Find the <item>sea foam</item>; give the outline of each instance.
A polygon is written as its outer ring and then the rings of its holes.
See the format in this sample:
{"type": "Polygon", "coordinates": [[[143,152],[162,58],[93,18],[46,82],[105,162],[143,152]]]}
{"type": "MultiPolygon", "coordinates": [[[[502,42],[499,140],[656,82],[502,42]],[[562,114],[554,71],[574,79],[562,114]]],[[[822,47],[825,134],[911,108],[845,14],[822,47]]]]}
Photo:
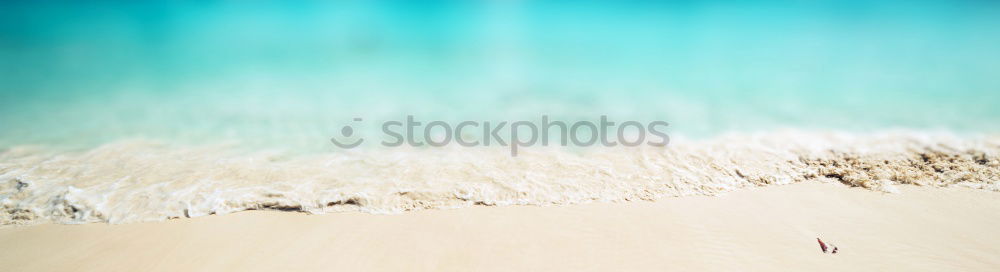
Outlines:
{"type": "Polygon", "coordinates": [[[820,132],[785,131],[764,133],[728,134],[698,141],[676,137],[667,148],[604,147],[575,150],[563,148],[528,148],[513,158],[505,148],[466,147],[370,149],[310,155],[269,152],[247,152],[223,145],[181,146],[146,140],[120,140],[84,151],[58,151],[41,146],[16,146],[0,152],[0,224],[75,223],[99,222],[120,223],[151,221],[264,209],[322,213],[348,211],[391,213],[424,209],[456,208],[477,205],[555,205],[603,201],[653,200],[669,196],[714,195],[743,188],[794,183],[809,180],[832,181],[889,193],[899,184],[941,187],[963,186],[1000,192],[1000,135],[958,136],[947,133],[897,131],[865,134],[820,132]]]}

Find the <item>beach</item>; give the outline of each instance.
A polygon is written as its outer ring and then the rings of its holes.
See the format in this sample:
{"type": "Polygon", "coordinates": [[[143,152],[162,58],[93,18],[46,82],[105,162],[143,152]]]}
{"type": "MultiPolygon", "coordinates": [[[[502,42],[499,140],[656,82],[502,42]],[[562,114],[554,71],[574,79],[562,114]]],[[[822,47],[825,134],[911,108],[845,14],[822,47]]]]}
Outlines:
{"type": "Polygon", "coordinates": [[[0,2],[0,271],[821,271],[996,271],[1000,264],[1000,106],[1000,1],[601,1],[321,1],[82,3],[54,0],[0,2]]]}
{"type": "Polygon", "coordinates": [[[733,270],[750,271],[880,271],[989,271],[1000,265],[1000,236],[992,234],[1000,220],[1000,193],[964,188],[934,188],[908,185],[899,187],[900,193],[875,192],[828,180],[748,189],[715,196],[670,197],[654,201],[632,201],[555,206],[474,207],[444,210],[427,210],[385,215],[352,212],[312,215],[297,212],[255,211],[145,223],[11,226],[0,227],[0,266],[6,271],[219,271],[292,271],[303,270],[424,271],[595,271],[618,270],[647,271],[733,270]],[[838,247],[838,254],[823,253],[815,238],[838,247]]]}

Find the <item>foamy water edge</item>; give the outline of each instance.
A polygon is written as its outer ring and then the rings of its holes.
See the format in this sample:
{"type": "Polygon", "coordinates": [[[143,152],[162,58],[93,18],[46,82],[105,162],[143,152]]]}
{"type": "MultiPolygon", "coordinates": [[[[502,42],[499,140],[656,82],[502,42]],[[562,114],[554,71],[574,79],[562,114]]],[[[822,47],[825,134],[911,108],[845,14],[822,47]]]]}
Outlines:
{"type": "Polygon", "coordinates": [[[152,221],[265,209],[323,213],[349,211],[376,213],[395,213],[413,210],[467,207],[474,205],[555,205],[605,201],[653,200],[669,196],[714,195],[742,188],[794,183],[818,178],[890,193],[899,183],[938,187],[961,186],[1000,192],[1000,135],[960,136],[948,133],[897,131],[864,134],[848,133],[784,131],[752,134],[730,134],[703,140],[675,139],[668,148],[595,148],[579,151],[545,148],[525,149],[515,158],[505,149],[450,147],[426,149],[367,150],[316,155],[292,155],[270,152],[238,152],[226,146],[179,147],[147,140],[123,140],[80,152],[63,152],[28,146],[12,147],[0,153],[0,224],[75,223],[105,222],[120,223],[152,221]]]}

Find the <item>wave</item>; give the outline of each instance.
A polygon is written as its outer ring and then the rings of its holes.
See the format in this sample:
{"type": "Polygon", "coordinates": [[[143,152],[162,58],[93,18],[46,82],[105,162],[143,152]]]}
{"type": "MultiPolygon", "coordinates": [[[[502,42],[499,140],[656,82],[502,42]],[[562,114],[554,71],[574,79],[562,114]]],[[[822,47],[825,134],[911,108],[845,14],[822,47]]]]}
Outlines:
{"type": "Polygon", "coordinates": [[[675,139],[665,148],[604,147],[573,150],[554,148],[528,148],[514,158],[503,148],[453,146],[423,149],[372,149],[324,154],[299,155],[277,152],[245,152],[224,144],[187,147],[146,140],[121,140],[87,150],[68,152],[37,146],[14,146],[0,153],[0,224],[75,223],[101,222],[127,223],[265,209],[322,213],[349,211],[392,213],[414,210],[465,207],[475,205],[555,205],[603,201],[654,200],[661,197],[718,194],[743,188],[794,183],[809,180],[835,181],[878,191],[893,192],[898,184],[944,187],[956,185],[1000,192],[1000,135],[961,136],[948,133],[893,131],[863,134],[826,132],[782,131],[778,132],[729,134],[701,140],[675,139]]]}

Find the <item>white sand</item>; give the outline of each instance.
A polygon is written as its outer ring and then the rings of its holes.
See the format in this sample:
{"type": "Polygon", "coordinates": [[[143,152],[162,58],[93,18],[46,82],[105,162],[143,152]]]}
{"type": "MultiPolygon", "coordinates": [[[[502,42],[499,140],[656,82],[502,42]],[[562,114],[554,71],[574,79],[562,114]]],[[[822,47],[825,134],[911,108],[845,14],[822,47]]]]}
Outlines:
{"type": "Polygon", "coordinates": [[[956,188],[929,188],[902,186],[902,194],[886,194],[834,184],[809,183],[745,190],[718,197],[688,197],[663,199],[655,202],[601,203],[556,207],[477,207],[454,210],[432,210],[390,215],[347,213],[318,215],[284,212],[249,212],[154,223],[63,225],[43,225],[0,228],[0,271],[239,271],[364,270],[417,271],[607,270],[822,271],[995,271],[1000,265],[1000,193],[956,188]],[[819,237],[838,246],[841,252],[835,255],[821,253],[814,238],[819,237]]]}

